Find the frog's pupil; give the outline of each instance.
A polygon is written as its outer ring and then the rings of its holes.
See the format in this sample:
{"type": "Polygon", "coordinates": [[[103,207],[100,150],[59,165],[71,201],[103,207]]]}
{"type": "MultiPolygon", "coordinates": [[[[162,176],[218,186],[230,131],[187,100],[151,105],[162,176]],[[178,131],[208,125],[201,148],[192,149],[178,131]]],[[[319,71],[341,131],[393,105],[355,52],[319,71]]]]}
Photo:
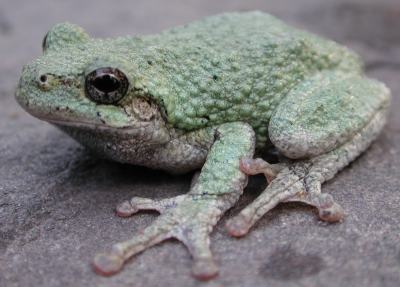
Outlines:
{"type": "Polygon", "coordinates": [[[113,104],[117,102],[124,97],[127,92],[129,87],[129,83],[128,79],[125,74],[118,69],[109,67],[103,67],[95,70],[88,74],[85,79],[85,92],[87,97],[93,101],[100,104],[113,104]]]}
{"type": "Polygon", "coordinates": [[[99,76],[94,79],[94,83],[93,84],[96,89],[102,92],[106,93],[110,93],[115,91],[119,89],[120,85],[120,81],[111,75],[107,74],[105,74],[100,76],[99,76]]]}

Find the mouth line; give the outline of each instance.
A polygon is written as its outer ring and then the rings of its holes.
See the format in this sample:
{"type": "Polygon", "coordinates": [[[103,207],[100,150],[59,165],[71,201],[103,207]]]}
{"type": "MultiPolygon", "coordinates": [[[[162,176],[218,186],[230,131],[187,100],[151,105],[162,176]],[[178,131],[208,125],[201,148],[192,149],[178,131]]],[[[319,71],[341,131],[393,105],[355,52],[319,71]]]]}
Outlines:
{"type": "Polygon", "coordinates": [[[128,128],[129,127],[124,127],[118,128],[114,127],[106,126],[102,124],[97,124],[88,122],[80,121],[59,120],[50,119],[42,117],[43,118],[39,118],[52,124],[64,126],[79,128],[90,128],[98,130],[127,130],[128,128]]]}
{"type": "Polygon", "coordinates": [[[76,128],[88,129],[100,131],[116,132],[125,133],[134,133],[140,130],[148,128],[152,124],[150,122],[146,123],[141,121],[137,122],[133,122],[129,125],[123,125],[119,126],[107,125],[107,123],[104,119],[98,122],[92,122],[83,120],[67,119],[62,119],[43,113],[32,108],[30,104],[24,101],[20,100],[19,93],[19,89],[16,92],[16,99],[20,106],[28,113],[34,117],[38,119],[49,123],[58,126],[62,126],[76,128]]]}
{"type": "Polygon", "coordinates": [[[63,126],[67,127],[80,128],[90,129],[94,130],[103,131],[124,132],[128,132],[137,130],[139,128],[137,128],[130,126],[115,127],[106,125],[101,123],[94,123],[82,121],[63,120],[57,119],[53,119],[41,116],[40,117],[35,115],[35,117],[39,118],[39,119],[58,126],[63,126]]]}

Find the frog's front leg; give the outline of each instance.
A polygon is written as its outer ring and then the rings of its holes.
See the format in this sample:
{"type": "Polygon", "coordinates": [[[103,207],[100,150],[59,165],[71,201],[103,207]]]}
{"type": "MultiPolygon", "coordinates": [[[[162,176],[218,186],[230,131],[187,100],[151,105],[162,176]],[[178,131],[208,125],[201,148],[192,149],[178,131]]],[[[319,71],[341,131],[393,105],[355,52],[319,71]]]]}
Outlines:
{"type": "Polygon", "coordinates": [[[194,276],[200,279],[208,279],[217,275],[218,269],[213,259],[209,244],[209,235],[213,227],[226,210],[230,208],[238,199],[246,184],[247,177],[239,168],[241,158],[254,156],[255,137],[252,129],[249,125],[242,123],[226,123],[213,130],[214,142],[209,152],[205,163],[198,178],[194,181],[188,194],[164,200],[153,200],[141,198],[135,198],[121,204],[117,209],[118,214],[122,216],[128,216],[142,209],[153,209],[159,211],[161,214],[152,225],[145,229],[130,240],[115,244],[110,252],[96,256],[94,262],[94,267],[97,272],[104,275],[110,275],[119,271],[125,261],[134,255],[168,238],[176,238],[186,245],[194,260],[192,272],[194,276]]]}
{"type": "MultiPolygon", "coordinates": [[[[338,72],[327,72],[315,76],[292,91],[280,105],[270,121],[269,132],[271,140],[281,153],[292,159],[279,171],[263,193],[251,204],[241,211],[238,215],[227,222],[227,228],[232,236],[242,236],[248,232],[251,226],[267,212],[281,202],[298,201],[318,207],[320,219],[331,222],[339,221],[344,215],[343,209],[333,199],[331,195],[321,193],[321,184],[330,179],[339,171],[346,166],[368,147],[371,142],[377,137],[385,122],[390,97],[388,89],[382,84],[358,75],[349,75],[338,72]]],[[[242,159],[240,168],[247,174],[263,173],[270,176],[274,167],[260,159],[242,159]]]]}

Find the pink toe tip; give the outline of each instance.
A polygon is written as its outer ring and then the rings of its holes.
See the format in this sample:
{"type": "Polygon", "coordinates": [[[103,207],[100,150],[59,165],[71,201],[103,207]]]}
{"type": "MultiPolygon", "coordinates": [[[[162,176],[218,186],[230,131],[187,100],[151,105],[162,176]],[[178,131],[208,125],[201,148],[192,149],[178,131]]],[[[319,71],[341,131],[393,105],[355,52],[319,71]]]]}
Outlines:
{"type": "Polygon", "coordinates": [[[103,276],[111,276],[117,273],[122,269],[124,261],[123,260],[120,256],[112,254],[98,254],[94,259],[93,264],[93,268],[96,273],[103,276]]]}
{"type": "Polygon", "coordinates": [[[335,203],[330,207],[319,210],[319,216],[321,220],[332,223],[337,222],[343,219],[344,217],[344,212],[341,206],[336,203],[335,203]]]}
{"type": "Polygon", "coordinates": [[[231,236],[236,237],[241,237],[247,234],[249,230],[250,226],[247,222],[243,217],[239,215],[227,221],[226,226],[226,228],[231,236]]]}
{"type": "Polygon", "coordinates": [[[116,210],[116,214],[121,217],[128,217],[137,212],[130,203],[129,201],[125,201],[123,202],[117,206],[116,210]]]}
{"type": "Polygon", "coordinates": [[[218,268],[215,263],[211,261],[206,260],[204,261],[199,261],[195,262],[195,263],[192,270],[192,275],[197,279],[203,281],[207,281],[212,279],[219,275],[218,274],[218,268]]]}

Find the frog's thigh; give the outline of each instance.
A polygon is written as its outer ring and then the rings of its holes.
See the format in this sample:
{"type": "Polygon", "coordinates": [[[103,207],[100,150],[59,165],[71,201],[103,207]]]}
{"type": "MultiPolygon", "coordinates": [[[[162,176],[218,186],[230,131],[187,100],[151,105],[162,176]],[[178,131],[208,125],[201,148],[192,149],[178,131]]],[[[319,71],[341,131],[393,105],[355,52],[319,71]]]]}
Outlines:
{"type": "Polygon", "coordinates": [[[282,154],[290,158],[310,158],[330,151],[348,141],[360,130],[369,123],[376,114],[383,112],[387,109],[390,95],[389,91],[384,84],[362,76],[337,72],[327,71],[316,75],[300,84],[290,92],[286,98],[281,102],[271,119],[269,126],[269,135],[272,142],[282,154]]]}

